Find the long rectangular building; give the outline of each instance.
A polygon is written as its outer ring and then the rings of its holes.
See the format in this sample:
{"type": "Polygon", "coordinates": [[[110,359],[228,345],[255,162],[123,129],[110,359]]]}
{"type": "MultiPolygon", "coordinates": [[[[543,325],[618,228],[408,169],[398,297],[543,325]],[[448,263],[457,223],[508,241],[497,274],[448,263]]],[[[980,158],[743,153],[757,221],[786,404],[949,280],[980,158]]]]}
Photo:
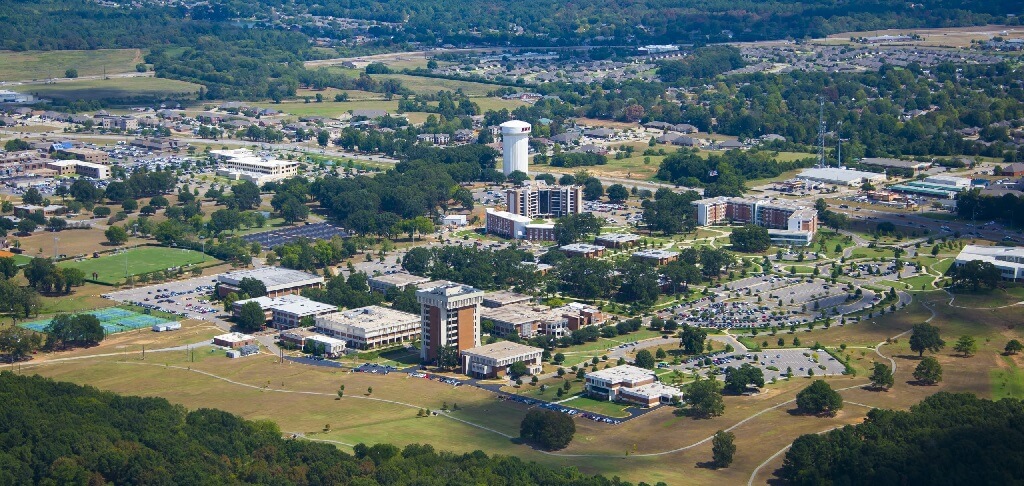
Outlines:
{"type": "Polygon", "coordinates": [[[507,341],[502,341],[477,347],[461,351],[462,373],[479,378],[493,378],[503,376],[507,373],[509,367],[518,362],[525,363],[529,374],[538,374],[542,372],[541,358],[543,353],[542,349],[507,341]]]}
{"type": "Polygon", "coordinates": [[[538,180],[520,187],[510,188],[505,191],[507,211],[513,214],[533,218],[544,216],[549,217],[560,217],[573,214],[579,214],[582,210],[582,187],[577,185],[559,186],[551,186],[538,180]]]}
{"type": "Polygon", "coordinates": [[[773,230],[786,230],[790,232],[805,232],[809,240],[817,230],[818,222],[816,209],[792,204],[785,202],[732,197],[716,197],[698,200],[693,203],[696,207],[698,224],[704,226],[725,223],[753,224],[773,230]]]}
{"type": "Polygon", "coordinates": [[[253,278],[264,283],[269,297],[277,297],[282,295],[296,293],[306,288],[319,288],[323,286],[324,277],[301,271],[279,267],[263,267],[255,269],[232,271],[217,276],[218,286],[218,295],[223,298],[232,292],[238,292],[241,281],[246,278],[253,278]]]}
{"type": "Polygon", "coordinates": [[[396,344],[414,339],[420,332],[420,319],[416,315],[389,308],[374,305],[318,316],[314,329],[318,333],[346,341],[350,348],[367,349],[396,344]]]}
{"type": "Polygon", "coordinates": [[[1002,279],[1012,281],[1024,280],[1024,248],[1016,247],[1006,247],[971,245],[966,245],[955,259],[954,265],[958,267],[975,260],[993,264],[999,271],[1002,279]]]}
{"type": "Polygon", "coordinates": [[[256,156],[253,152],[247,149],[235,149],[231,150],[213,150],[209,152],[218,159],[218,175],[237,180],[248,180],[258,184],[293,177],[298,174],[299,162],[273,159],[256,156]]]}

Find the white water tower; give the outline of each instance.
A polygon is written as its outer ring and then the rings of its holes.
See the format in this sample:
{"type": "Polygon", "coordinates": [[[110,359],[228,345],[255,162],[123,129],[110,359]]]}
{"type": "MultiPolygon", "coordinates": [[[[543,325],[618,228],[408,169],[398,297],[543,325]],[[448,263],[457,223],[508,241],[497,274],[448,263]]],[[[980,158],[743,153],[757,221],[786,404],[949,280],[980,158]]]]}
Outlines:
{"type": "Polygon", "coordinates": [[[528,142],[530,133],[532,128],[530,124],[526,122],[517,120],[510,120],[500,125],[502,135],[503,153],[503,172],[506,177],[514,171],[519,171],[528,174],[528,142]]]}

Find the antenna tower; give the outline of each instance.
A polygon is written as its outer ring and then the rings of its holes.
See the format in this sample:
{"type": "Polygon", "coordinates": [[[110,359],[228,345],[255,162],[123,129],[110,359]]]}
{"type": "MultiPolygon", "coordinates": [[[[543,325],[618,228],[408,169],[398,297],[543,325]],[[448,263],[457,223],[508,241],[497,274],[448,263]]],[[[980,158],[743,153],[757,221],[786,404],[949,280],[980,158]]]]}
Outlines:
{"type": "Polygon", "coordinates": [[[826,127],[824,119],[824,101],[823,97],[819,96],[819,123],[818,140],[819,152],[818,156],[819,160],[819,165],[824,167],[827,166],[825,158],[825,135],[826,127]]]}

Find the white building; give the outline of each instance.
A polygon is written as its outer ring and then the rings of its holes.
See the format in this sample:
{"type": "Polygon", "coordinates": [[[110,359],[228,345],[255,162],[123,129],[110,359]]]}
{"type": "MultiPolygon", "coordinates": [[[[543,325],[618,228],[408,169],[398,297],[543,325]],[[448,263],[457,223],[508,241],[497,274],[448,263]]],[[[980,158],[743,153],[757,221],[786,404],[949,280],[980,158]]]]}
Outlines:
{"type": "Polygon", "coordinates": [[[480,378],[492,378],[506,375],[510,366],[518,362],[523,362],[526,366],[529,374],[537,374],[542,372],[541,358],[543,353],[542,349],[507,341],[500,341],[492,344],[476,347],[462,351],[461,356],[463,374],[480,378]]]}
{"type": "Polygon", "coordinates": [[[324,277],[301,271],[279,267],[263,267],[261,268],[228,272],[217,276],[218,286],[218,295],[223,298],[232,292],[238,292],[240,282],[245,278],[253,278],[264,283],[269,297],[276,297],[286,294],[296,293],[305,288],[320,288],[324,282],[324,277]]]}
{"type": "Polygon", "coordinates": [[[848,169],[827,167],[825,168],[811,168],[803,171],[795,178],[802,180],[854,187],[858,187],[867,182],[874,184],[883,183],[886,179],[884,174],[848,169]]]}
{"type": "Polygon", "coordinates": [[[218,150],[213,150],[209,152],[216,157],[218,161],[217,175],[223,176],[233,180],[247,180],[259,184],[293,177],[298,174],[299,163],[256,156],[251,150],[244,149],[218,150]]]}
{"type": "Polygon", "coordinates": [[[937,185],[948,186],[952,189],[960,190],[965,189],[969,189],[972,183],[970,178],[952,176],[938,175],[933,175],[925,178],[923,182],[937,185]]]}
{"type": "Polygon", "coordinates": [[[321,334],[343,340],[352,348],[365,349],[386,345],[396,344],[414,339],[420,332],[420,317],[413,314],[378,306],[368,306],[360,308],[327,314],[317,317],[314,329],[321,334]]]}
{"type": "Polygon", "coordinates": [[[485,223],[486,233],[514,239],[526,239],[526,228],[532,221],[531,217],[517,215],[506,211],[500,211],[489,208],[486,208],[485,223]]]}
{"type": "Polygon", "coordinates": [[[656,375],[653,371],[631,365],[622,365],[585,374],[585,392],[593,398],[610,401],[621,400],[632,402],[645,406],[652,406],[662,403],[671,402],[674,397],[683,395],[678,389],[658,383],[656,375]]]}
{"type": "Polygon", "coordinates": [[[956,257],[954,264],[960,266],[976,260],[993,264],[1000,271],[1001,277],[1005,280],[1017,281],[1024,278],[1024,248],[1016,247],[994,247],[974,245],[966,245],[956,257]]]}
{"type": "Polygon", "coordinates": [[[446,215],[441,219],[441,224],[445,226],[455,226],[459,227],[467,225],[467,219],[466,215],[446,215]]]}
{"type": "Polygon", "coordinates": [[[520,171],[528,175],[528,150],[529,146],[528,142],[532,127],[529,123],[517,120],[510,120],[500,125],[502,135],[503,157],[503,172],[506,177],[514,171],[520,171]]]}
{"type": "Polygon", "coordinates": [[[417,300],[421,307],[421,356],[424,362],[430,362],[436,359],[441,348],[448,346],[453,346],[460,351],[480,346],[480,331],[481,305],[485,292],[469,286],[458,284],[448,284],[416,291],[417,300]]]}

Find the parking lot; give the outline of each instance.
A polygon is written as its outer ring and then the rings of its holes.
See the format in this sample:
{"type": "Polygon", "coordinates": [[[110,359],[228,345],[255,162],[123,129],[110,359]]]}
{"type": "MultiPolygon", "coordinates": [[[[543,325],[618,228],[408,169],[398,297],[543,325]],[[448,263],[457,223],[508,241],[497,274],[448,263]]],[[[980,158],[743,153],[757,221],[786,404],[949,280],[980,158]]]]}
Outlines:
{"type": "Polygon", "coordinates": [[[346,237],[349,236],[348,232],[341,228],[328,223],[314,223],[311,224],[280,229],[276,229],[264,232],[250,234],[242,236],[242,239],[250,243],[258,243],[264,249],[270,249],[300,238],[306,238],[311,240],[315,240],[319,239],[328,240],[336,236],[346,237]]]}
{"type": "MultiPolygon", "coordinates": [[[[826,352],[809,349],[770,349],[759,352],[751,352],[744,355],[719,352],[712,359],[713,364],[722,370],[728,367],[738,368],[744,364],[750,364],[761,369],[767,382],[784,379],[790,371],[794,377],[802,377],[809,376],[809,371],[813,371],[813,376],[827,376],[842,375],[845,371],[845,366],[826,352]]],[[[681,367],[682,371],[689,373],[694,371],[705,372],[710,368],[701,363],[702,359],[692,359],[681,367]]],[[[718,375],[724,379],[724,374],[718,375]]]]}
{"type": "Polygon", "coordinates": [[[159,310],[189,318],[213,321],[216,315],[223,312],[222,306],[205,298],[213,292],[216,276],[204,276],[180,281],[170,282],[123,290],[104,294],[102,297],[117,301],[136,304],[147,308],[159,310]]]}

